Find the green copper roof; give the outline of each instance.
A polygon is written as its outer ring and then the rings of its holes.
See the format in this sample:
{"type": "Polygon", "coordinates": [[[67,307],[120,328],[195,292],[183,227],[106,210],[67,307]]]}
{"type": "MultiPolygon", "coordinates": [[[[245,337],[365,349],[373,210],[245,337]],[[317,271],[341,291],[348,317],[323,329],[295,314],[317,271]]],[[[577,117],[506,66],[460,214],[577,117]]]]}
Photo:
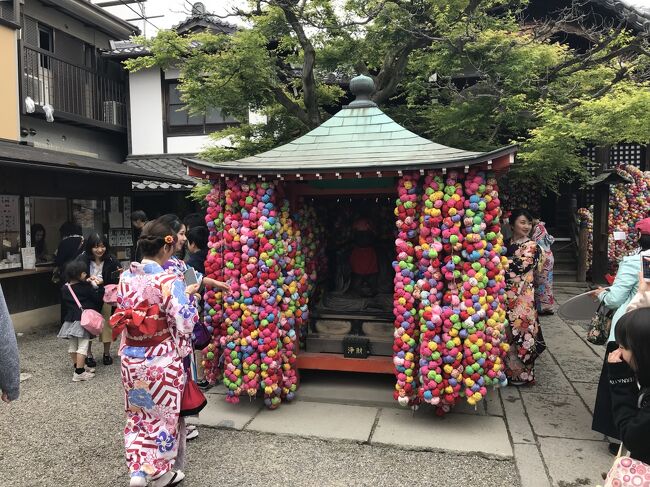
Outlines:
{"type": "Polygon", "coordinates": [[[482,163],[497,157],[516,153],[516,146],[511,146],[487,153],[467,151],[438,144],[423,138],[399,125],[371,102],[364,91],[372,92],[374,86],[362,82],[350,87],[358,95],[356,100],[318,127],[294,141],[257,155],[237,160],[216,163],[194,159],[184,159],[189,166],[211,172],[250,174],[329,173],[335,172],[399,170],[462,166],[482,163]]]}

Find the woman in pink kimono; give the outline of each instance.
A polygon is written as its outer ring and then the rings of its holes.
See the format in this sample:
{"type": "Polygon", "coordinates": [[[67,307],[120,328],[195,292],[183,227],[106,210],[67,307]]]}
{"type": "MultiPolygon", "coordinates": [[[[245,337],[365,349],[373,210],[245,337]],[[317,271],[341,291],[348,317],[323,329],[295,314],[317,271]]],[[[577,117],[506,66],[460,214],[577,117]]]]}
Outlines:
{"type": "Polygon", "coordinates": [[[555,303],[553,291],[553,276],[554,258],[551,246],[555,240],[548,232],[543,221],[534,221],[534,227],[532,233],[532,238],[542,250],[543,254],[539,269],[535,273],[535,297],[537,308],[539,314],[553,314],[555,303]]]}
{"type": "Polygon", "coordinates": [[[199,285],[186,286],[174,273],[164,270],[162,265],[169,260],[175,249],[176,235],[166,223],[156,220],[147,224],[137,242],[143,254],[142,263],[134,262],[129,270],[122,274],[118,288],[117,309],[111,319],[114,338],[122,333],[122,344],[120,348],[122,381],[124,386],[127,423],[124,431],[126,458],[131,478],[130,487],[144,487],[151,478],[153,487],[172,486],[179,484],[184,478],[183,472],[174,469],[180,449],[184,449],[184,429],[179,415],[182,395],[186,380],[182,359],[191,352],[190,337],[195,324],[198,320],[198,312],[194,302],[194,295],[199,285]]]}

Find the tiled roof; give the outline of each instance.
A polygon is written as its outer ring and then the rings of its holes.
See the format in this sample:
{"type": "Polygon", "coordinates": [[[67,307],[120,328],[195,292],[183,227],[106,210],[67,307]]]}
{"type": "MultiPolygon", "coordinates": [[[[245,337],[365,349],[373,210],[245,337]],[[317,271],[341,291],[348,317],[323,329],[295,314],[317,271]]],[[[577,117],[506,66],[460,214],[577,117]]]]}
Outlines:
{"type": "Polygon", "coordinates": [[[102,55],[108,57],[121,57],[119,58],[136,57],[142,55],[146,55],[150,53],[150,50],[141,45],[128,40],[121,41],[110,41],[111,49],[109,50],[102,51],[102,55]]]}
{"type": "Polygon", "coordinates": [[[0,167],[9,166],[35,167],[41,169],[60,170],[90,174],[124,178],[136,181],[147,179],[155,179],[159,177],[168,184],[176,184],[188,177],[180,178],[171,172],[151,171],[147,170],[140,166],[127,166],[121,163],[113,162],[95,158],[35,147],[7,141],[0,141],[0,167]]]}
{"type": "Polygon", "coordinates": [[[505,147],[491,152],[475,152],[449,147],[427,140],[401,126],[385,114],[373,103],[355,101],[315,129],[291,142],[254,156],[232,161],[213,162],[190,158],[183,159],[191,167],[213,173],[276,175],[294,173],[308,174],[328,172],[411,170],[440,167],[461,167],[484,163],[516,152],[516,146],[505,147]]]}
{"type": "Polygon", "coordinates": [[[646,0],[595,0],[599,3],[607,8],[615,11],[630,24],[640,30],[650,32],[650,1],[646,0]]]}
{"type": "Polygon", "coordinates": [[[224,21],[213,15],[207,14],[200,14],[189,17],[180,23],[171,28],[180,34],[181,34],[198,30],[208,30],[216,33],[233,34],[237,29],[237,27],[224,21]]]}
{"type": "Polygon", "coordinates": [[[185,184],[169,183],[147,180],[140,182],[133,182],[132,189],[140,191],[190,191],[195,185],[197,180],[187,175],[187,170],[182,161],[180,155],[151,155],[147,156],[131,156],[124,162],[129,166],[146,170],[150,172],[168,175],[188,182],[185,184]]]}

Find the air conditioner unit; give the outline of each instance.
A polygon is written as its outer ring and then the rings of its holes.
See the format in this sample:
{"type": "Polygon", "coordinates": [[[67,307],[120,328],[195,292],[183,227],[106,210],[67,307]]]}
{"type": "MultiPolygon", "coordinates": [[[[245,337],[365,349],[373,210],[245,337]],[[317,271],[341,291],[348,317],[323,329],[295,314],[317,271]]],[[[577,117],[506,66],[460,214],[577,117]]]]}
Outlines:
{"type": "Polygon", "coordinates": [[[103,101],[103,121],[115,125],[125,125],[124,115],[124,103],[116,101],[103,101]]]}
{"type": "Polygon", "coordinates": [[[52,74],[50,70],[41,66],[38,67],[38,72],[29,72],[26,74],[27,82],[27,87],[26,91],[29,96],[31,96],[36,104],[41,106],[47,104],[54,105],[50,89],[51,84],[53,84],[52,74]]]}

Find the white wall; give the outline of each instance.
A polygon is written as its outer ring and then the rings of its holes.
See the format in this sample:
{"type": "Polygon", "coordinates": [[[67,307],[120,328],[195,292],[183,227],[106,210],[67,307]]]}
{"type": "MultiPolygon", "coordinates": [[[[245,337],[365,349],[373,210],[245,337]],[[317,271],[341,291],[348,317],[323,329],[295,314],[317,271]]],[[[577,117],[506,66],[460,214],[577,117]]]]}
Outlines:
{"type": "Polygon", "coordinates": [[[56,122],[57,113],[54,111],[55,123],[49,123],[44,120],[29,116],[21,116],[21,127],[34,130],[36,135],[21,136],[21,140],[31,142],[36,147],[98,158],[106,161],[123,162],[123,152],[126,148],[123,135],[118,133],[113,134],[94,129],[89,129],[56,122]]]}
{"type": "Polygon", "coordinates": [[[158,154],[164,154],[163,141],[163,103],[160,70],[156,67],[129,73],[130,119],[131,143],[131,154],[135,155],[158,154]]]}
{"type": "Polygon", "coordinates": [[[208,136],[175,136],[173,137],[167,137],[167,153],[172,154],[194,154],[200,151],[208,144],[210,140],[208,136]]]}

